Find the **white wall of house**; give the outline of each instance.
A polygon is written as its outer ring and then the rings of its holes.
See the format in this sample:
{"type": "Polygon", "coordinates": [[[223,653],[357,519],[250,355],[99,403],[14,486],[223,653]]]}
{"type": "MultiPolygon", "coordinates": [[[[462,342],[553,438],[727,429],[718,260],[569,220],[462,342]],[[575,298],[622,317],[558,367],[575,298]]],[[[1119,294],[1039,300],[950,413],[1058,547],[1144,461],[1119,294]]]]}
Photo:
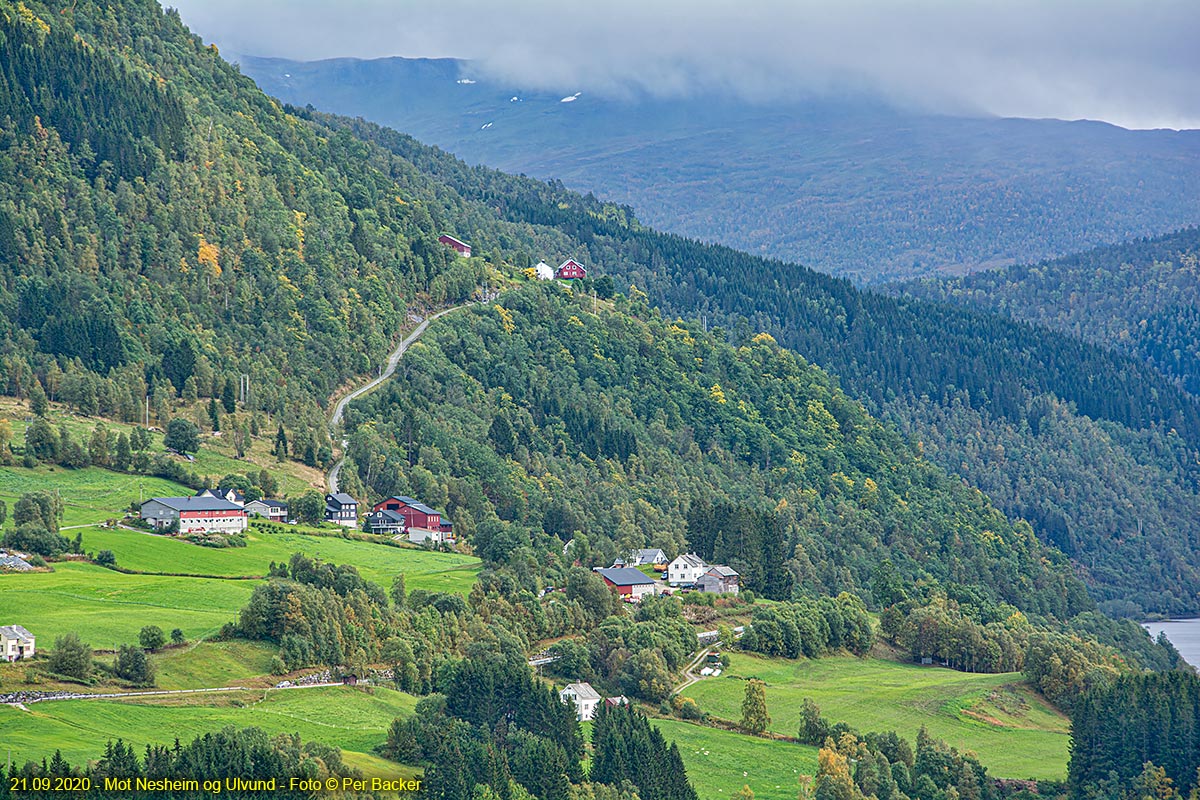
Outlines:
{"type": "Polygon", "coordinates": [[[0,633],[0,659],[10,662],[22,659],[31,658],[35,655],[35,641],[33,637],[27,639],[19,636],[10,636],[6,634],[0,633]]]}
{"type": "Polygon", "coordinates": [[[180,521],[180,533],[196,533],[200,532],[237,533],[244,532],[248,527],[247,518],[244,513],[215,517],[200,517],[184,512],[180,521]]]}
{"type": "Polygon", "coordinates": [[[647,595],[653,596],[655,592],[655,586],[652,584],[634,584],[631,588],[631,596],[635,599],[639,599],[647,595]]]}
{"type": "Polygon", "coordinates": [[[674,585],[695,583],[709,568],[701,562],[699,565],[693,566],[681,555],[668,565],[668,582],[674,585]]]}

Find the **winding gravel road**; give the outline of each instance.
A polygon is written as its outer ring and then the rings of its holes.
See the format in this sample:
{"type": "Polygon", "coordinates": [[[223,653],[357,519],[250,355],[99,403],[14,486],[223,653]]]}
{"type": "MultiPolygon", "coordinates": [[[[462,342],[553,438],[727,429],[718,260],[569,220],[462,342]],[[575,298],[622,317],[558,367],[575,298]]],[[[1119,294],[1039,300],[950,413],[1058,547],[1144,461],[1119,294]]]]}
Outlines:
{"type": "MultiPolygon", "coordinates": [[[[349,393],[337,402],[331,415],[329,424],[331,435],[336,435],[338,427],[342,421],[345,410],[349,403],[373,390],[395,373],[400,360],[409,347],[420,338],[431,322],[442,316],[465,306],[464,304],[439,311],[424,319],[397,347],[390,355],[385,369],[379,376],[349,393]]],[[[344,454],[330,469],[328,480],[330,493],[336,494],[339,490],[338,485],[338,477],[344,461],[344,454]]],[[[343,452],[348,443],[346,439],[341,439],[341,445],[343,452]]]]}

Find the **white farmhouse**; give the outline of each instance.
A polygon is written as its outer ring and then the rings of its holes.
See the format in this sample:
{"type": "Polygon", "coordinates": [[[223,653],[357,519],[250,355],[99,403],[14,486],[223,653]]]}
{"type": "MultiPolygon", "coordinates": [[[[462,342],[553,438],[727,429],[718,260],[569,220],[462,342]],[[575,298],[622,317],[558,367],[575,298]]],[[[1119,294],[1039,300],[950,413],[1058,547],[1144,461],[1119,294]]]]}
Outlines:
{"type": "Polygon", "coordinates": [[[9,626],[0,626],[0,659],[9,662],[33,657],[35,653],[35,637],[26,629],[18,624],[9,626]]]}
{"type": "Polygon", "coordinates": [[[560,698],[564,703],[573,703],[578,721],[585,721],[592,720],[596,710],[601,700],[601,696],[589,683],[583,682],[569,684],[559,692],[560,698]]]}
{"type": "Polygon", "coordinates": [[[675,558],[668,566],[668,582],[673,586],[694,584],[708,570],[708,566],[697,554],[682,554],[675,558]]]}
{"type": "Polygon", "coordinates": [[[539,280],[553,280],[555,272],[553,268],[545,262],[541,260],[534,268],[536,275],[539,280]]]}

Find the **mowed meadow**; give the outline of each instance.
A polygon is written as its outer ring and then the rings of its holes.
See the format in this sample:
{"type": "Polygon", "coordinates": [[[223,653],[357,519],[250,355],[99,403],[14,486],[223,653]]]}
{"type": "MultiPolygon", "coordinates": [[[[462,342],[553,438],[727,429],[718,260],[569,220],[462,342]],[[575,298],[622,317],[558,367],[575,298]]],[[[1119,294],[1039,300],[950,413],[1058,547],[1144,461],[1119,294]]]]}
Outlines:
{"type": "Polygon", "coordinates": [[[342,748],[345,759],[376,776],[412,775],[417,771],[376,757],[372,749],[384,742],[391,720],[412,714],[417,700],[413,696],[383,688],[317,687],[296,689],[247,691],[216,694],[189,694],[122,700],[81,700],[45,702],[29,705],[26,709],[0,705],[0,730],[4,730],[4,745],[18,764],[58,750],[75,764],[101,756],[105,741],[123,739],[140,752],[146,744],[173,744],[175,736],[185,742],[198,735],[228,726],[242,727],[257,726],[273,734],[299,734],[305,741],[317,740],[342,748]]]}
{"type": "Polygon", "coordinates": [[[676,743],[690,780],[702,800],[715,800],[736,796],[742,786],[750,786],[756,800],[795,800],[799,792],[799,779],[801,775],[814,776],[817,770],[817,748],[786,741],[751,736],[676,720],[654,719],[651,724],[658,726],[666,739],[676,743]]]}
{"type": "Polygon", "coordinates": [[[803,698],[812,698],[829,721],[844,721],[862,733],[894,731],[914,742],[920,726],[961,750],[974,750],[993,776],[1011,778],[1064,779],[1068,760],[1069,720],[1023,683],[1021,674],[975,674],[872,658],[832,657],[815,660],[770,659],[732,652],[730,668],[720,677],[703,680],[687,688],[683,694],[694,699],[705,712],[722,719],[740,720],[746,677],[764,680],[771,732],[796,737],[803,698]]]}
{"type": "Polygon", "coordinates": [[[119,529],[82,528],[85,551],[113,550],[119,567],[144,573],[182,573],[217,577],[183,577],[159,574],[125,574],[83,562],[55,563],[53,573],[0,574],[0,619],[18,622],[34,631],[47,648],[60,635],[75,630],[97,649],[135,641],[142,626],[154,624],[169,632],[178,626],[190,640],[212,635],[225,623],[233,620],[273,561],[286,562],[296,551],[331,562],[354,565],[368,579],[389,587],[395,575],[404,572],[407,588],[467,594],[481,566],[478,558],[346,539],[336,535],[311,535],[267,532],[268,528],[252,527],[245,548],[209,548],[164,536],[119,529]]]}

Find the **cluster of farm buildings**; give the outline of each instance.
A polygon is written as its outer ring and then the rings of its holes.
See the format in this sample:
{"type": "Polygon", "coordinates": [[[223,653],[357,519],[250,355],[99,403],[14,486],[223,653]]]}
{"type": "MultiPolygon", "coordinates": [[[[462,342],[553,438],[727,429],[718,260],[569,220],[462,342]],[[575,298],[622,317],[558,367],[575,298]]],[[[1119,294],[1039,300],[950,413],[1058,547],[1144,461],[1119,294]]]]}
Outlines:
{"type": "Polygon", "coordinates": [[[648,595],[670,593],[671,589],[692,590],[718,594],[737,594],[739,590],[739,574],[727,565],[709,565],[695,553],[682,554],[669,561],[662,549],[640,549],[633,551],[626,559],[619,559],[609,568],[594,568],[609,587],[613,589],[623,598],[636,602],[648,595]],[[639,568],[648,566],[660,574],[660,580],[656,581],[639,568]]]}
{"type": "MultiPolygon", "coordinates": [[[[573,258],[569,258],[555,269],[548,264],[542,261],[531,268],[538,279],[545,280],[557,279],[562,280],[574,280],[587,278],[587,269],[573,258]]],[[[444,234],[439,237],[439,242],[450,248],[463,257],[469,258],[472,252],[471,245],[449,234],[444,234]]]]}
{"type": "MultiPolygon", "coordinates": [[[[244,532],[252,516],[276,522],[291,522],[288,505],[284,501],[267,498],[248,501],[236,488],[219,487],[202,490],[193,496],[152,498],[141,505],[140,518],[156,530],[176,529],[180,534],[234,534],[244,532]]],[[[392,496],[378,502],[366,516],[366,529],[371,533],[390,536],[395,539],[406,538],[414,544],[453,542],[453,526],[441,513],[410,497],[392,496]]],[[[325,495],[324,521],[349,528],[359,528],[359,502],[346,492],[325,495]]]]}

